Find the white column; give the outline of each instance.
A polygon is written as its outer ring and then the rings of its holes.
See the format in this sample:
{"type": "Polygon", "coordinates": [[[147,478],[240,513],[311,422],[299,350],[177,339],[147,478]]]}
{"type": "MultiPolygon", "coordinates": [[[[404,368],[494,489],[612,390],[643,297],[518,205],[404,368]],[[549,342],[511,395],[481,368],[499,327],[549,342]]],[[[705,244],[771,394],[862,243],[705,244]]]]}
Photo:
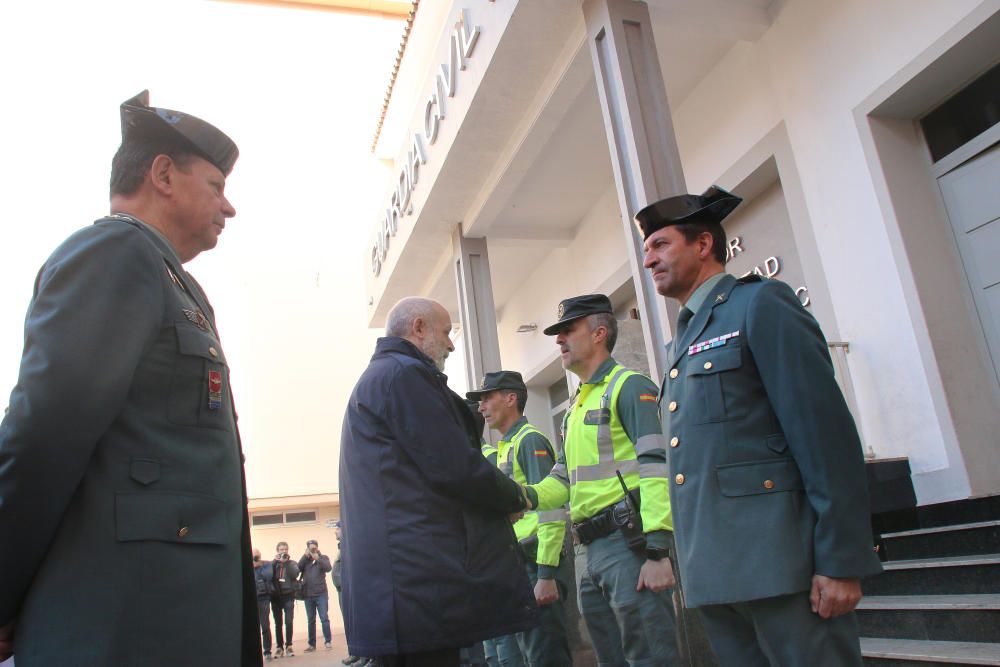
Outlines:
{"type": "Polygon", "coordinates": [[[486,238],[465,238],[460,224],[453,234],[453,261],[459,305],[459,313],[467,359],[466,368],[468,387],[477,388],[486,372],[499,371],[501,367],[495,305],[493,296],[488,252],[486,238]]]}
{"type": "Polygon", "coordinates": [[[649,203],[665,197],[685,192],[685,184],[647,5],[633,0],[586,0],[583,6],[589,48],[592,58],[620,205],[621,215],[640,312],[651,374],[655,378],[662,377],[665,365],[664,342],[672,336],[670,322],[676,318],[677,304],[658,296],[648,271],[642,267],[642,241],[632,222],[634,214],[649,203]]]}

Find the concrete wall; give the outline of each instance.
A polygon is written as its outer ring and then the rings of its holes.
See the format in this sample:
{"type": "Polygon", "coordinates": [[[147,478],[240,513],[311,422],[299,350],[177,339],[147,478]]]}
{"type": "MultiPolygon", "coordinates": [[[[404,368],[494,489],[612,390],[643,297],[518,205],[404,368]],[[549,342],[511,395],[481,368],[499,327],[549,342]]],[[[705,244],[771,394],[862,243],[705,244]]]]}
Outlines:
{"type": "Polygon", "coordinates": [[[825,3],[803,0],[778,7],[773,25],[758,43],[737,45],[675,110],[675,125],[689,190],[697,191],[714,181],[780,121],[786,125],[827,281],[841,338],[851,343],[850,361],[866,440],[880,456],[908,455],[917,478],[921,503],[967,495],[968,485],[956,484],[952,470],[946,483],[934,484],[934,473],[963,465],[946,454],[946,431],[935,412],[935,402],[943,399],[927,379],[899,276],[909,268],[895,262],[852,110],[877,88],[981,3],[967,0],[946,3],[893,1],[825,3]]]}
{"type": "Polygon", "coordinates": [[[604,284],[624,267],[622,282],[627,274],[627,258],[620,225],[618,206],[613,186],[609,182],[608,189],[597,204],[579,224],[574,238],[566,247],[554,249],[536,268],[498,314],[501,356],[505,368],[518,369],[528,377],[559,355],[553,337],[544,336],[542,329],[555,321],[558,302],[568,297],[608,289],[604,284]],[[535,332],[528,334],[514,334],[519,323],[534,322],[540,325],[535,332]]]}
{"type": "MultiPolygon", "coordinates": [[[[288,542],[290,557],[298,560],[305,553],[307,540],[316,538],[321,552],[330,557],[331,563],[336,559],[338,551],[336,538],[333,527],[327,527],[327,520],[340,518],[339,506],[322,506],[318,507],[288,508],[254,510],[252,514],[266,514],[304,509],[317,509],[317,522],[310,524],[251,528],[251,536],[252,546],[260,550],[263,560],[273,558],[276,552],[276,544],[280,541],[288,542]]],[[[328,575],[327,582],[330,600],[329,618],[332,628],[343,628],[343,620],[332,579],[328,575]]],[[[300,601],[296,602],[295,623],[296,632],[305,626],[306,620],[304,604],[300,601]]],[[[321,636],[321,631],[317,624],[317,634],[321,636]]]]}

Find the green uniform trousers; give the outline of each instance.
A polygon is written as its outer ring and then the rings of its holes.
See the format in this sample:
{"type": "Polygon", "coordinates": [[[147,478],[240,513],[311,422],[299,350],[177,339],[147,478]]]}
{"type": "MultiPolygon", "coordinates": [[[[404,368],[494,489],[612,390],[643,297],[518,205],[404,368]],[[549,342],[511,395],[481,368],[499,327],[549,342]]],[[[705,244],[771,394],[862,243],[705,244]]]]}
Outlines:
{"type": "Polygon", "coordinates": [[[833,619],[823,619],[811,610],[808,590],[803,592],[724,605],[709,605],[698,607],[708,637],[722,667],[861,667],[862,663],[856,617],[853,612],[833,619]]]}
{"type": "Polygon", "coordinates": [[[577,545],[575,561],[579,606],[592,640],[599,667],[670,667],[680,664],[676,640],[676,625],[671,589],[655,593],[648,590],[636,591],[639,573],[645,557],[628,548],[624,537],[618,530],[587,545],[577,545]]]}
{"type": "MultiPolygon", "coordinates": [[[[570,574],[568,558],[563,557],[556,573],[556,581],[560,597],[559,601],[552,604],[540,606],[540,622],[535,628],[517,634],[516,638],[525,667],[572,667],[572,660],[567,637],[567,626],[565,605],[570,574]]],[[[529,561],[526,565],[527,572],[532,588],[536,584],[538,567],[536,563],[529,561]]]]}

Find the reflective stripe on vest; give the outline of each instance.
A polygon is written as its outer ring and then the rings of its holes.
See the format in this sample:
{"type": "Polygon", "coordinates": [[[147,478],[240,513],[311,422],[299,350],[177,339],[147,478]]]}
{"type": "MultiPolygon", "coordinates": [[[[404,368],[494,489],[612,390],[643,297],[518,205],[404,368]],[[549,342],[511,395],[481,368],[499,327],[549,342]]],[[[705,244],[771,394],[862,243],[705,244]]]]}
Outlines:
{"type": "Polygon", "coordinates": [[[640,481],[640,468],[635,444],[630,440],[621,423],[616,407],[618,397],[626,379],[639,374],[616,364],[602,382],[591,385],[582,385],[569,410],[565,422],[566,441],[565,451],[570,489],[570,508],[573,522],[583,520],[625,496],[616,474],[620,472],[629,490],[638,488],[640,481]]]}
{"type": "Polygon", "coordinates": [[[598,464],[579,466],[570,472],[570,484],[575,484],[579,481],[595,481],[616,477],[616,473],[620,472],[624,475],[628,472],[638,472],[638,460],[616,462],[611,428],[612,412],[610,406],[612,397],[619,382],[628,371],[624,367],[618,366],[612,372],[605,391],[602,395],[600,405],[601,414],[607,414],[609,418],[598,425],[597,436],[598,464]]]}

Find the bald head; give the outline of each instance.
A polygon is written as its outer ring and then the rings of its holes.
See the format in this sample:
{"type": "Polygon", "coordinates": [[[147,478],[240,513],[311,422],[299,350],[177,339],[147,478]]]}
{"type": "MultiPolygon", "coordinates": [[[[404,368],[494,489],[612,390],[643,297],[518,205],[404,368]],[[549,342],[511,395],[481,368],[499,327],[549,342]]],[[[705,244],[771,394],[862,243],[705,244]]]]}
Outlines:
{"type": "Polygon", "coordinates": [[[439,303],[431,299],[419,297],[407,297],[396,303],[388,314],[386,329],[386,335],[404,338],[412,343],[433,360],[438,369],[443,371],[445,359],[454,348],[450,338],[452,324],[447,310],[439,303]]]}

